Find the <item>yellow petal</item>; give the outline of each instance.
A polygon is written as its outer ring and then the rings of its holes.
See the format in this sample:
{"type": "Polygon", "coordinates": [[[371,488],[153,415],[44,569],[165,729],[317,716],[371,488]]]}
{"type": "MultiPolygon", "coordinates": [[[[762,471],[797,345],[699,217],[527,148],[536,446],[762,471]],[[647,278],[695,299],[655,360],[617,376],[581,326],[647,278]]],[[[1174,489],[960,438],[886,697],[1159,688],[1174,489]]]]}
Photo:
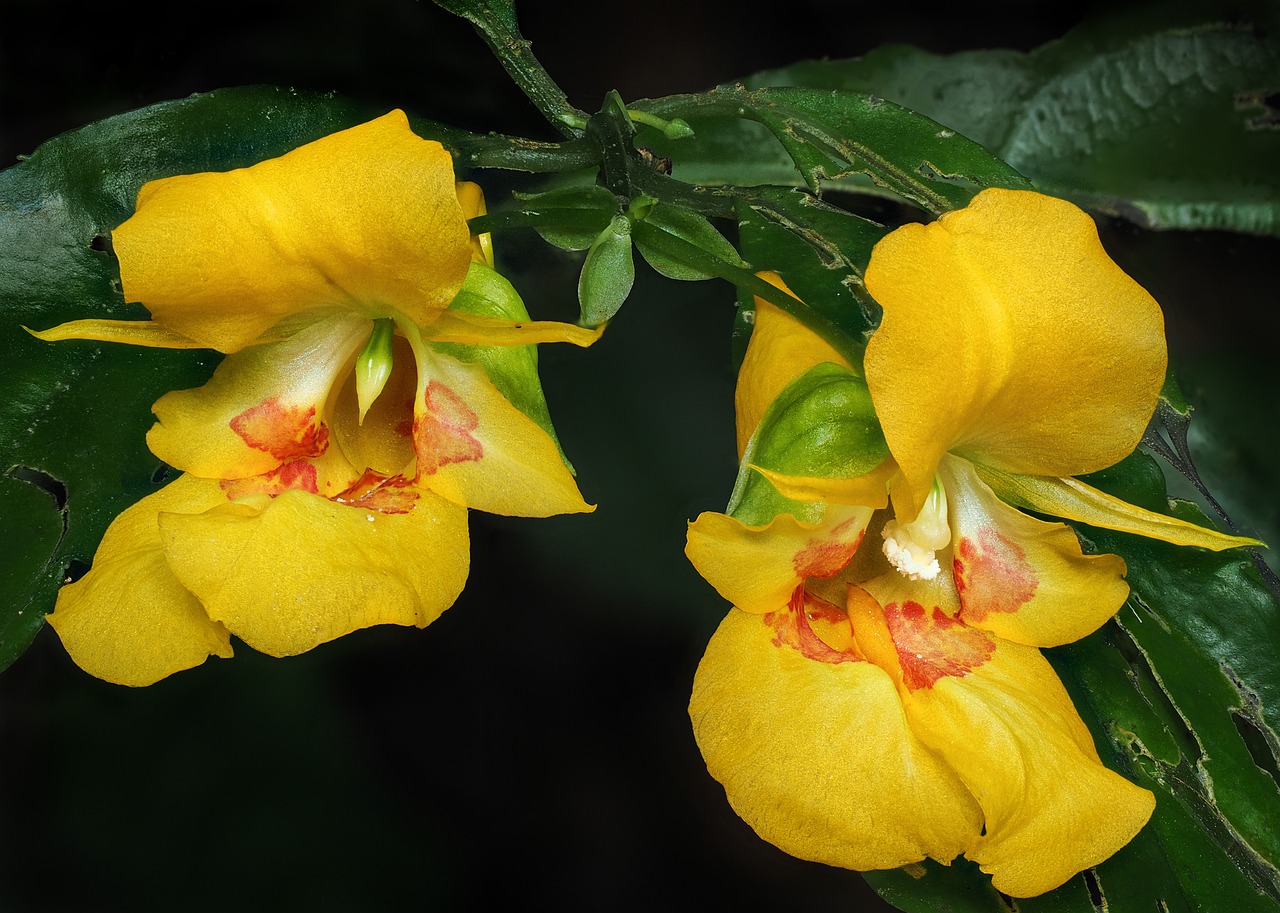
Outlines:
{"type": "Polygon", "coordinates": [[[887,460],[875,469],[861,476],[850,478],[828,478],[788,476],[751,464],[751,468],[765,477],[784,497],[801,501],[819,501],[876,508],[882,508],[888,505],[888,482],[897,471],[896,464],[891,460],[887,460]]]}
{"type": "Polygon", "coordinates": [[[1223,533],[1166,515],[1146,510],[1114,497],[1072,478],[1051,478],[1005,473],[981,465],[978,469],[981,476],[1006,499],[1030,509],[1099,527],[1139,535],[1182,546],[1195,546],[1215,551],[1237,547],[1266,546],[1261,540],[1223,533]]]}
{"type": "Polygon", "coordinates": [[[239,479],[266,473],[292,460],[319,456],[327,450],[329,434],[324,413],[335,381],[367,341],[373,324],[367,318],[343,314],[314,324],[284,341],[255,346],[226,357],[203,388],[167,393],[152,406],[158,420],[146,437],[151,451],[173,466],[206,478],[239,479]]]}
{"type": "Polygon", "coordinates": [[[1095,630],[1121,608],[1128,594],[1125,562],[1115,554],[1083,555],[1076,534],[1064,524],[1039,521],[1003,503],[980,478],[970,462],[950,456],[941,463],[940,472],[948,497],[952,536],[951,547],[954,575],[962,608],[960,616],[965,622],[1019,643],[1042,647],[1074,642],[1095,630]]]}
{"type": "Polygon", "coordinates": [[[164,558],[157,517],[161,511],[200,512],[226,500],[217,484],[185,475],[130,507],[113,521],[100,544],[90,570],[79,580],[60,589],[54,613],[47,619],[78,666],[90,674],[121,685],[147,686],[173,673],[202,664],[208,656],[230,657],[233,653],[227,628],[209,618],[199,601],[176,579],[164,558]]]}
{"type": "Polygon", "coordinates": [[[585,503],[551,436],[504,397],[488,378],[483,369],[421,346],[417,350],[419,377],[413,424],[413,436],[417,458],[415,483],[468,508],[512,516],[542,517],[566,513],[591,512],[595,507],[585,503]]]}
{"type": "Polygon", "coordinates": [[[918,510],[929,490],[941,455],[949,450],[1006,471],[1053,476],[1077,475],[1110,466],[1132,451],[1141,438],[1164,380],[1166,360],[1162,313],[1155,301],[1106,256],[1091,218],[1070,203],[1031,192],[990,189],[980,193],[966,209],[946,214],[931,225],[906,224],[875,245],[865,284],[884,309],[884,319],[867,346],[864,369],[885,437],[910,486],[910,503],[918,510]]]}
{"type": "Polygon", "coordinates": [[[453,603],[465,583],[469,562],[466,510],[423,490],[385,488],[349,505],[297,490],[286,491],[273,499],[262,495],[224,504],[198,515],[166,513],[159,517],[165,556],[177,577],[202,601],[209,615],[255,649],[276,656],[294,655],[364,627],[380,624],[427,626],[453,603]]]}
{"type": "Polygon", "coordinates": [[[605,327],[588,328],[554,321],[512,321],[480,315],[463,313],[453,310],[446,310],[424,331],[424,337],[433,343],[460,343],[478,345],[516,346],[552,342],[566,342],[583,347],[590,346],[602,336],[605,327]]]}
{"type": "MultiPolygon", "coordinates": [[[[739,458],[745,451],[746,445],[771,403],[791,382],[817,364],[830,362],[854,369],[837,351],[794,317],[760,298],[756,298],[754,322],[749,344],[739,372],[735,398],[737,437],[739,458]]],[[[784,283],[774,274],[762,273],[761,277],[790,294],[784,283]]]]}
{"type": "Polygon", "coordinates": [[[894,684],[877,666],[814,644],[803,613],[781,612],[763,616],[731,610],[709,643],[694,680],[690,709],[695,737],[712,776],[722,784],[735,811],[765,839],[791,855],[857,870],[897,867],[931,857],[947,863],[980,832],[981,818],[972,797],[937,755],[923,746],[908,726],[894,684]]]}
{"type": "MultiPolygon", "coordinates": [[[[476,183],[461,181],[456,183],[456,192],[466,221],[485,214],[487,210],[482,189],[476,183]]],[[[472,261],[483,263],[491,268],[495,265],[491,234],[483,233],[471,237],[472,261]]]]}
{"type": "Polygon", "coordinates": [[[751,527],[721,513],[704,512],[689,526],[685,553],[695,568],[723,597],[739,609],[751,613],[769,613],[784,607],[797,587],[809,578],[832,578],[844,570],[858,550],[873,511],[868,508],[829,504],[819,524],[803,524],[789,514],[780,514],[765,526],[751,527]]]}
{"type": "Polygon", "coordinates": [[[149,182],[139,193],[136,214],[112,232],[126,300],[143,302],[162,326],[208,347],[229,353],[241,349],[282,318],[311,309],[337,308],[379,318],[399,313],[421,324],[429,323],[459,289],[471,258],[471,241],[457,197],[450,155],[437,143],[414,136],[402,111],[394,111],[369,123],[324,137],[278,158],[232,172],[185,175],[149,182]]]}
{"type": "Polygon", "coordinates": [[[152,321],[130,321],[91,319],[85,319],[64,323],[44,331],[34,331],[24,327],[29,333],[43,341],[53,342],[80,339],[122,343],[150,347],[181,349],[204,348],[199,343],[172,331],[152,321]]]}
{"type": "Polygon", "coordinates": [[[393,365],[391,373],[383,392],[360,422],[357,386],[354,375],[347,377],[335,397],[330,419],[331,437],[350,465],[360,470],[371,469],[385,476],[396,476],[408,471],[411,476],[414,455],[412,431],[414,405],[417,388],[417,371],[412,349],[406,339],[397,335],[392,341],[393,365]]]}
{"type": "Polygon", "coordinates": [[[1089,733],[1051,667],[1035,648],[997,640],[994,655],[962,676],[943,676],[933,686],[911,691],[905,701],[908,719],[917,735],[947,761],[981,803],[986,829],[964,853],[992,877],[995,888],[1014,897],[1034,896],[1053,889],[1078,872],[1103,861],[1127,843],[1146,823],[1155,806],[1153,794],[1132,784],[1101,764],[1089,733]]]}

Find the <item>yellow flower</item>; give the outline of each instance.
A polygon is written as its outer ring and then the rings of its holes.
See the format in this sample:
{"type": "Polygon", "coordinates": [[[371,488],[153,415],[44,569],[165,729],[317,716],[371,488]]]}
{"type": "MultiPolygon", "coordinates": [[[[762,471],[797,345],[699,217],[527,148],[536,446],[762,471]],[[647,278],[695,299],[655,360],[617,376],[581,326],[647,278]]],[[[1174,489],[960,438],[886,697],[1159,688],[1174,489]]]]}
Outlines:
{"type": "Polygon", "coordinates": [[[588,510],[554,439],[537,376],[535,343],[561,340],[587,346],[599,333],[561,324],[531,321],[514,289],[492,270],[488,236],[472,240],[465,221],[484,210],[477,187],[455,183],[451,158],[439,144],[414,136],[403,113],[397,111],[245,169],[152,181],[140,190],[136,213],[112,234],[126,299],[147,305],[152,321],[82,320],[36,335],[49,340],[81,338],[173,347],[206,347],[229,353],[203,388],[167,393],[153,407],[159,421],[147,436],[151,451],[185,475],[122,513],[105,534],[88,574],[62,590],[49,621],[81,668],[106,680],[141,686],[230,651],[230,634],[273,656],[292,655],[371,624],[426,626],[452,604],[466,581],[469,559],[467,508],[528,517],[588,510]]]}
{"type": "Polygon", "coordinates": [[[793,855],[863,871],[967,855],[1012,897],[1041,894],[1109,856],[1135,835],[1154,809],[1154,797],[1104,767],[1069,698],[1039,649],[1088,635],[1116,612],[1128,595],[1124,562],[1115,555],[1084,555],[1070,527],[1033,518],[1008,504],[1173,542],[1217,549],[1253,543],[1129,506],[1071,478],[1105,468],[1133,452],[1153,411],[1165,372],[1164,324],[1157,304],[1105,255],[1090,217],[1068,203],[1029,192],[987,190],[963,210],[893,232],[875,247],[865,280],[885,314],[866,351],[865,378],[801,323],[761,301],[737,392],[739,448],[745,463],[731,515],[704,513],[690,526],[687,553],[698,570],[735,606],[711,640],[695,679],[690,709],[698,745],[736,811],[764,837],[793,855]],[[761,464],[789,404],[826,375],[866,390],[875,415],[844,417],[861,443],[825,429],[787,466],[761,464]],[[764,478],[775,489],[760,503],[783,505],[762,515],[741,492],[764,478]],[[864,464],[843,476],[831,466],[864,464]]]}

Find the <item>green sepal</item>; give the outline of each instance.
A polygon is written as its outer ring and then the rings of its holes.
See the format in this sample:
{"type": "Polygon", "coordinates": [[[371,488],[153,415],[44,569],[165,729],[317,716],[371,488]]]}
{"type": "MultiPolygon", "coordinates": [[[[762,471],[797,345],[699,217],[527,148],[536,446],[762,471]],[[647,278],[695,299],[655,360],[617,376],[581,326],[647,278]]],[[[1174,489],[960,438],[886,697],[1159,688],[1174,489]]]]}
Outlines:
{"type": "Polygon", "coordinates": [[[783,496],[754,466],[787,476],[830,479],[855,478],[874,469],[890,456],[865,380],[841,365],[822,362],[791,382],[771,403],[746,448],[727,513],[749,525],[759,525],[786,511],[807,522],[815,522],[824,509],[820,502],[801,502],[783,496]]]}
{"type": "Polygon", "coordinates": [[[617,197],[605,188],[597,185],[558,188],[542,193],[514,193],[520,205],[514,214],[501,213],[506,222],[513,222],[518,214],[523,224],[531,224],[540,236],[549,243],[568,251],[587,250],[608,226],[619,209],[617,197]]]}
{"type": "Polygon", "coordinates": [[[609,224],[593,241],[585,259],[579,279],[578,290],[582,325],[595,327],[605,323],[617,313],[629,294],[635,279],[631,232],[632,222],[624,213],[613,217],[609,224]]]}
{"type": "MultiPolygon", "coordinates": [[[[495,387],[519,410],[535,422],[555,441],[565,465],[573,472],[573,468],[562,448],[555,432],[539,376],[537,345],[512,346],[480,345],[457,343],[432,343],[432,348],[465,362],[482,366],[495,387]]],[[[521,297],[507,279],[484,264],[473,262],[462,287],[449,305],[449,310],[480,316],[512,321],[529,321],[530,316],[521,297]]]]}
{"type": "MultiPolygon", "coordinates": [[[[649,225],[682,239],[703,251],[741,268],[748,268],[732,244],[704,217],[694,212],[674,205],[657,203],[643,220],[649,225]]],[[[636,236],[636,246],[649,264],[660,274],[670,279],[692,281],[716,278],[715,274],[702,270],[687,262],[670,256],[648,244],[642,236],[636,236]]]]}

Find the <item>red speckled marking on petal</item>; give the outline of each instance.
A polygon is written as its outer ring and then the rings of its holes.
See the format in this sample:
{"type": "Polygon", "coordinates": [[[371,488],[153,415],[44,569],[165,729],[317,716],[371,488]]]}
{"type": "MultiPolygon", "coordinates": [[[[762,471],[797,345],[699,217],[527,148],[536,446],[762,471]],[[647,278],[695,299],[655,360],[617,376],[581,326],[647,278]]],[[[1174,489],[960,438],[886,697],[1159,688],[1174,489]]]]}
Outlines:
{"type": "Polygon", "coordinates": [[[970,537],[960,539],[955,548],[953,562],[954,576],[964,618],[976,623],[995,612],[1013,613],[1032,599],[1038,586],[1036,575],[1022,548],[992,527],[982,527],[976,540],[970,537]]]}
{"type": "Polygon", "coordinates": [[[851,518],[832,528],[827,539],[811,539],[801,551],[797,552],[793,558],[793,564],[799,577],[828,578],[834,576],[844,569],[853,557],[861,543],[865,531],[860,531],[853,541],[841,541],[839,536],[853,524],[857,522],[857,518],[851,518]]]}
{"type": "Polygon", "coordinates": [[[413,434],[418,461],[418,475],[433,475],[440,467],[452,463],[477,461],[483,458],[483,445],[470,434],[479,424],[478,416],[453,390],[434,380],[428,384],[423,397],[424,412],[414,419],[413,434]]]}
{"type": "Polygon", "coordinates": [[[249,478],[234,480],[221,480],[220,485],[230,501],[251,494],[265,494],[274,497],[288,490],[298,489],[312,493],[318,493],[316,467],[305,460],[296,460],[283,464],[270,472],[249,478]]]}
{"type": "Polygon", "coordinates": [[[283,461],[320,456],[328,448],[329,436],[327,425],[315,421],[315,406],[283,406],[278,397],[273,396],[256,406],[251,407],[230,420],[229,425],[250,447],[266,452],[283,461]]]}
{"type": "Polygon", "coordinates": [[[936,606],[928,610],[919,603],[908,601],[902,604],[891,603],[884,608],[885,620],[897,650],[903,673],[904,684],[911,690],[931,687],[942,677],[963,677],[989,660],[995,651],[995,640],[985,632],[968,626],[960,620],[949,616],[936,606]]]}
{"type": "Polygon", "coordinates": [[[345,490],[331,499],[342,504],[388,514],[404,514],[412,511],[420,493],[405,487],[409,484],[402,476],[390,477],[384,476],[370,469],[345,490]]]}
{"type": "MultiPolygon", "coordinates": [[[[848,614],[841,608],[809,593],[801,586],[797,586],[786,609],[765,615],[763,620],[774,629],[774,646],[793,648],[808,659],[831,664],[863,661],[861,657],[855,653],[838,649],[825,642],[813,629],[811,622],[834,626],[849,626],[848,614]]],[[[850,628],[848,637],[852,640],[852,632],[850,628]]]]}

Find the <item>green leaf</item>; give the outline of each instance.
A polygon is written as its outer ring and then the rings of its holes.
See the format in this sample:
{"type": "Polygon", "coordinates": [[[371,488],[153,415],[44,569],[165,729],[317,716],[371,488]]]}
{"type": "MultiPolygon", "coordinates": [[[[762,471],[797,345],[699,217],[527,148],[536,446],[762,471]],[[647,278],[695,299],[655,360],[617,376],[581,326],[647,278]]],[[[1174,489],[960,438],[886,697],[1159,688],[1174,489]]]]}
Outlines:
{"type": "Polygon", "coordinates": [[[148,180],[173,174],[243,167],[378,114],[331,96],[266,87],[220,90],[123,114],[62,135],[43,144],[24,161],[0,173],[0,350],[6,354],[6,370],[0,374],[0,478],[7,493],[0,519],[6,542],[23,545],[6,551],[0,618],[0,669],[12,663],[38,631],[69,568],[87,565],[110,519],[165,480],[166,468],[146,450],[144,434],[151,423],[150,404],[166,391],[198,385],[208,377],[216,358],[209,353],[170,351],[85,342],[42,343],[23,331],[23,324],[42,329],[76,318],[144,318],[145,310],[122,302],[116,263],[109,250],[109,232],[132,213],[137,190],[148,180]],[[62,505],[52,503],[45,490],[61,491],[62,505]]]}
{"type": "Polygon", "coordinates": [[[519,208],[502,212],[494,219],[495,227],[505,227],[513,225],[532,225],[541,237],[549,243],[568,251],[588,250],[619,211],[619,199],[605,187],[591,186],[558,188],[547,192],[530,194],[515,193],[519,208]]]}
{"type": "Polygon", "coordinates": [[[851,339],[864,342],[879,321],[879,307],[866,290],[863,279],[873,246],[888,232],[884,227],[826,204],[805,192],[784,188],[762,188],[738,201],[740,241],[744,255],[759,269],[774,270],[799,297],[851,339]]]}
{"type": "Polygon", "coordinates": [[[752,91],[724,86],[709,93],[639,101],[633,106],[666,119],[680,116],[694,127],[697,136],[673,141],[650,129],[640,141],[672,159],[676,178],[701,184],[750,183],[804,184],[815,194],[824,183],[852,175],[866,175],[880,188],[936,214],[965,205],[980,188],[988,186],[1030,187],[1026,179],[978,144],[916,112],[865,92],[815,90],[801,87],[763,88],[752,91]],[[779,169],[778,143],[792,167],[779,169]],[[759,133],[762,126],[774,138],[772,144],[759,133]]]}
{"type": "Polygon", "coordinates": [[[1091,210],[1124,217],[1153,228],[1220,228],[1262,234],[1280,234],[1280,184],[1275,165],[1280,158],[1276,95],[1280,90],[1280,50],[1275,7],[1253,6],[1253,21],[1227,20],[1220,5],[1162,3],[1105,14],[1035,51],[983,50],[941,56],[907,46],[885,46],[854,60],[808,62],[756,75],[746,82],[754,86],[794,85],[832,90],[874,92],[931,118],[981,144],[1033,181],[1041,191],[1067,198],[1091,210]]]}
{"type": "MultiPolygon", "coordinates": [[[[645,218],[645,222],[681,239],[713,256],[742,268],[746,266],[731,243],[704,217],[694,212],[673,205],[658,203],[645,218]]],[[[700,269],[682,260],[670,256],[645,243],[642,237],[636,237],[636,246],[649,264],[661,275],[678,280],[694,281],[714,278],[715,274],[700,269]]]]}
{"type": "MultiPolygon", "coordinates": [[[[1119,554],[1126,560],[1132,596],[1113,624],[1084,641],[1049,653],[1105,753],[1109,748],[1112,762],[1157,795],[1157,814],[1131,847],[1097,870],[1102,890],[1113,896],[1110,909],[1149,909],[1159,899],[1173,909],[1202,909],[1208,898],[1220,909],[1274,911],[1280,900],[1280,831],[1280,786],[1277,782],[1276,748],[1280,743],[1280,605],[1244,551],[1215,553],[1088,527],[1080,535],[1093,549],[1119,554]],[[1132,896],[1132,905],[1116,907],[1114,896],[1132,896]]],[[[1164,478],[1149,456],[1138,454],[1088,481],[1117,495],[1140,494],[1143,500],[1185,520],[1210,525],[1203,513],[1188,503],[1164,501],[1164,478]]]]}
{"type": "Polygon", "coordinates": [[[588,252],[579,279],[578,289],[582,324],[591,327],[599,326],[611,319],[621,307],[630,292],[635,279],[631,233],[631,222],[624,213],[614,216],[608,227],[598,235],[588,252]]]}

